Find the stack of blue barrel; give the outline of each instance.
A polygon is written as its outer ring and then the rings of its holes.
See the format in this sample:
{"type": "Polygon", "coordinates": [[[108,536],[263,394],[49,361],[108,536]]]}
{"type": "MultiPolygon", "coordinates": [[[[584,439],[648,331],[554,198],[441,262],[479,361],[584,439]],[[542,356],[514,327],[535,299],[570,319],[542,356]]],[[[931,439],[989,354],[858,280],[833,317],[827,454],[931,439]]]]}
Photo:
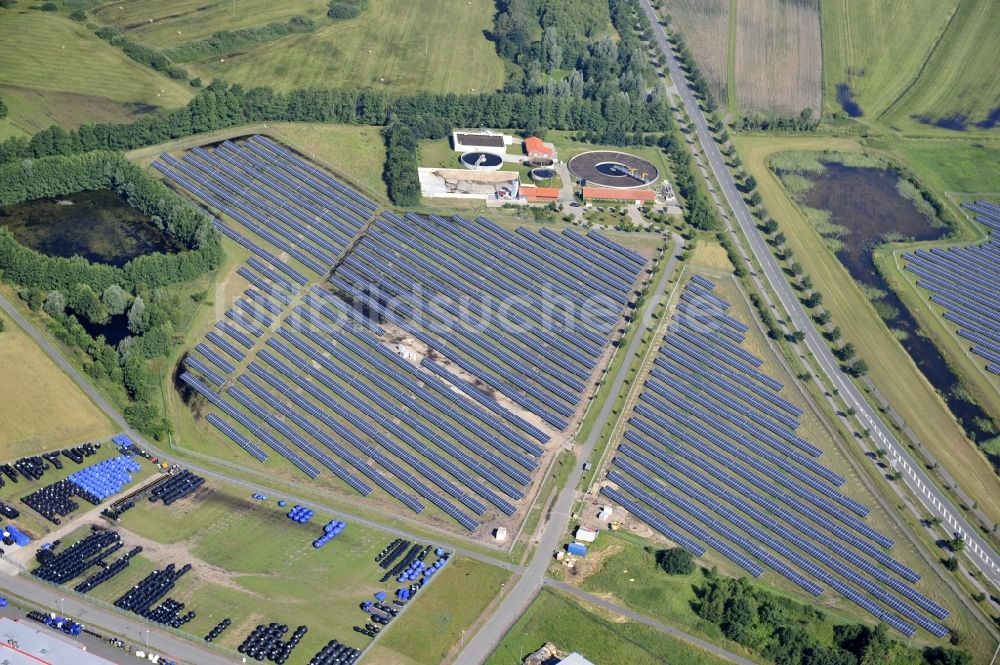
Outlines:
{"type": "Polygon", "coordinates": [[[8,538],[16,545],[23,547],[30,543],[30,538],[16,527],[12,524],[8,524],[2,531],[2,539],[6,542],[8,538]]]}
{"type": "Polygon", "coordinates": [[[119,456],[101,462],[71,474],[68,479],[79,487],[81,491],[80,496],[94,503],[99,503],[119,492],[128,484],[132,482],[131,474],[141,470],[139,463],[126,456],[119,456]]]}
{"type": "Polygon", "coordinates": [[[336,520],[332,520],[324,526],[324,534],[312,543],[315,548],[322,548],[326,543],[335,538],[341,533],[346,526],[346,522],[336,520]]]}
{"type": "Polygon", "coordinates": [[[298,523],[303,524],[307,523],[314,515],[314,511],[299,505],[295,505],[287,514],[288,518],[298,523]]]}

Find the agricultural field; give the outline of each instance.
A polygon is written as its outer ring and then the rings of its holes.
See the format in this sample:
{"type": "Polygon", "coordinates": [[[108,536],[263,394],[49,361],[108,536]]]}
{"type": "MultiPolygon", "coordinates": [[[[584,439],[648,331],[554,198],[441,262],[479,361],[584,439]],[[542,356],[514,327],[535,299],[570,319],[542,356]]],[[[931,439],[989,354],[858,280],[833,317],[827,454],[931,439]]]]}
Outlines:
{"type": "Polygon", "coordinates": [[[89,11],[89,18],[102,25],[113,27],[121,31],[131,40],[157,48],[169,48],[185,42],[207,37],[218,31],[229,31],[258,26],[273,22],[284,22],[298,14],[321,22],[327,22],[326,13],[328,3],[324,0],[299,0],[295,2],[279,3],[262,0],[239,0],[236,4],[229,0],[174,0],[166,4],[161,0],[126,0],[106,4],[89,11]]]}
{"type": "MultiPolygon", "coordinates": [[[[309,631],[296,650],[296,663],[309,657],[331,638],[361,649],[371,639],[354,632],[352,626],[365,624],[370,618],[359,609],[360,602],[373,599],[374,592],[383,590],[393,594],[399,582],[379,583],[384,572],[374,561],[377,554],[395,539],[387,534],[350,521],[342,533],[319,550],[312,545],[332,516],[319,513],[307,524],[301,525],[285,517],[289,507],[279,508],[276,496],[264,502],[253,500],[248,492],[233,486],[211,483],[170,506],[141,500],[115,524],[98,517],[72,525],[73,534],[82,535],[91,523],[118,530],[127,550],[139,544],[144,551],[122,572],[87,595],[110,604],[150,572],[173,562],[178,568],[189,562],[193,568],[168,595],[198,613],[181,631],[197,642],[223,618],[230,617],[232,624],[215,643],[231,653],[258,623],[278,622],[289,626],[308,625],[309,631]]],[[[432,602],[422,613],[405,613],[387,629],[388,633],[412,620],[425,620],[438,613],[432,602]]],[[[464,570],[476,572],[477,566],[466,564],[464,570]]],[[[436,557],[432,551],[427,560],[429,565],[436,557]]]]}
{"type": "MultiPolygon", "coordinates": [[[[1000,38],[995,27],[1000,23],[1000,5],[990,0],[966,0],[961,2],[942,35],[922,67],[916,80],[879,117],[880,122],[908,133],[944,133],[988,131],[1000,129],[1000,79],[996,75],[994,54],[1000,46],[1000,38]]],[[[916,21],[925,18],[911,9],[916,21]]]]}
{"type": "Polygon", "coordinates": [[[585,604],[565,593],[544,588],[487,661],[485,665],[506,665],[517,662],[549,642],[565,653],[577,651],[586,657],[597,659],[604,665],[660,665],[666,661],[694,665],[720,665],[727,661],[656,630],[585,604]]]}
{"type": "Polygon", "coordinates": [[[730,19],[731,9],[734,3],[732,0],[677,0],[666,3],[664,12],[670,16],[672,26],[681,33],[686,44],[696,59],[700,71],[716,97],[720,106],[725,107],[732,94],[730,76],[730,49],[732,45],[730,19]]]}
{"type": "Polygon", "coordinates": [[[188,67],[191,73],[207,80],[218,78],[246,85],[268,85],[280,90],[296,88],[344,86],[369,86],[390,89],[395,92],[408,93],[420,90],[461,93],[493,90],[502,86],[504,73],[503,64],[483,32],[492,28],[493,5],[487,0],[476,0],[465,3],[442,3],[435,0],[379,0],[359,17],[327,25],[312,33],[291,36],[274,43],[260,45],[225,57],[191,63],[188,67]]]}
{"type": "Polygon", "coordinates": [[[860,150],[860,144],[844,139],[738,137],[735,142],[749,174],[754,175],[769,211],[778,222],[796,256],[800,257],[815,286],[824,296],[824,307],[829,310],[847,340],[865,340],[861,351],[869,367],[869,375],[892,406],[964,491],[977,499],[980,508],[993,520],[1000,520],[1000,504],[997,500],[997,480],[986,460],[966,438],[944,403],[882,321],[875,309],[805,217],[768,166],[771,157],[777,153],[798,150],[832,150],[847,152],[860,150]]]}
{"type": "Polygon", "coordinates": [[[100,40],[83,25],[60,15],[48,12],[0,9],[0,96],[10,109],[8,118],[0,121],[0,138],[12,135],[27,135],[56,123],[70,128],[89,121],[128,121],[151,111],[182,106],[191,98],[193,89],[132,61],[119,50],[100,40]]]}
{"type": "Polygon", "coordinates": [[[114,431],[114,426],[98,408],[13,320],[4,316],[6,328],[0,335],[0,362],[3,378],[0,385],[0,459],[8,460],[91,441],[110,434],[114,431]]]}
{"type": "Polygon", "coordinates": [[[730,79],[735,82],[735,108],[744,113],[766,112],[795,116],[808,107],[818,114],[822,104],[823,58],[819,11],[820,0],[799,0],[793,3],[782,0],[735,0],[735,53],[732,58],[735,70],[730,79]]]}
{"type": "Polygon", "coordinates": [[[784,115],[797,115],[806,107],[818,112],[822,104],[823,61],[818,0],[787,2],[783,0],[680,0],[666,4],[666,10],[698,62],[699,68],[722,107],[740,113],[769,112],[784,115]]]}
{"type": "Polygon", "coordinates": [[[961,0],[892,0],[875,4],[866,0],[825,0],[821,2],[826,111],[845,109],[850,115],[873,119],[877,118],[903,94],[916,78],[961,0]]]}

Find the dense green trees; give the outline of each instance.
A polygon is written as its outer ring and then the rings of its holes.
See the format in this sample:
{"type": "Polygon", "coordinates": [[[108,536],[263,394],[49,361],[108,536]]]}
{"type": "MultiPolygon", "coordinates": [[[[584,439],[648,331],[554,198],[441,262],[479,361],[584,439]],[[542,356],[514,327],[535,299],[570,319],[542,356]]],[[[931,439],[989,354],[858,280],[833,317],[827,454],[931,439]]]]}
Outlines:
{"type": "Polygon", "coordinates": [[[5,119],[8,114],[8,108],[1,98],[0,100],[0,120],[5,119]]]}
{"type": "Polygon", "coordinates": [[[218,31],[207,37],[183,42],[168,49],[164,49],[159,52],[173,62],[189,62],[203,58],[232,52],[253,43],[273,41],[292,34],[312,32],[316,29],[315,22],[308,17],[297,15],[285,22],[276,22],[230,31],[218,31]]]}
{"type": "Polygon", "coordinates": [[[115,284],[132,291],[142,288],[151,288],[192,279],[218,266],[222,259],[221,245],[210,220],[186,204],[172,191],[118,154],[105,152],[91,153],[25,160],[0,166],[0,206],[14,205],[22,201],[108,187],[118,192],[133,206],[144,213],[165,232],[190,249],[173,255],[154,254],[136,258],[121,268],[91,263],[79,257],[67,258],[46,256],[19,244],[7,229],[0,229],[0,267],[4,280],[17,285],[48,290],[57,289],[67,293],[77,284],[86,284],[99,295],[115,284]]]}
{"type": "Polygon", "coordinates": [[[745,646],[755,653],[778,665],[904,665],[922,661],[927,665],[965,665],[971,662],[971,656],[966,651],[939,647],[924,649],[922,656],[891,638],[885,625],[879,624],[872,628],[859,624],[839,624],[833,626],[831,644],[829,640],[829,628],[816,629],[816,624],[823,624],[828,618],[819,611],[754,587],[747,578],[734,579],[721,576],[714,569],[708,572],[705,583],[696,589],[697,598],[696,611],[702,619],[718,626],[727,637],[745,646]]]}
{"type": "Polygon", "coordinates": [[[690,551],[682,547],[675,547],[658,552],[657,558],[660,565],[668,575],[689,575],[695,571],[694,557],[690,551]]]}
{"type": "Polygon", "coordinates": [[[156,383],[145,359],[167,356],[177,322],[177,301],[164,295],[161,286],[188,281],[217,267],[223,260],[222,246],[210,220],[182,201],[174,192],[129,162],[119,153],[101,151],[22,160],[0,165],[0,206],[14,205],[22,201],[105,187],[115,190],[134,207],[146,214],[153,223],[188,249],[174,255],[154,254],[138,257],[121,268],[89,262],[79,257],[67,258],[47,256],[20,245],[7,229],[0,229],[0,272],[4,281],[21,287],[20,295],[34,312],[43,307],[51,319],[50,328],[57,339],[84,352],[84,369],[91,377],[125,387],[129,401],[124,414],[133,426],[150,435],[160,436],[170,428],[158,411],[155,394],[148,388],[156,383]],[[80,321],[102,327],[128,310],[128,329],[137,337],[121,343],[121,354],[107,344],[103,334],[92,338],[80,321]]]}
{"type": "Polygon", "coordinates": [[[389,196],[397,205],[411,206],[419,204],[421,192],[417,171],[419,160],[419,148],[415,134],[407,124],[395,123],[383,130],[387,150],[383,173],[383,177],[387,185],[389,196]]]}
{"type": "Polygon", "coordinates": [[[332,19],[337,20],[347,19],[356,17],[368,7],[368,0],[330,0],[328,7],[327,15],[332,19]]]}

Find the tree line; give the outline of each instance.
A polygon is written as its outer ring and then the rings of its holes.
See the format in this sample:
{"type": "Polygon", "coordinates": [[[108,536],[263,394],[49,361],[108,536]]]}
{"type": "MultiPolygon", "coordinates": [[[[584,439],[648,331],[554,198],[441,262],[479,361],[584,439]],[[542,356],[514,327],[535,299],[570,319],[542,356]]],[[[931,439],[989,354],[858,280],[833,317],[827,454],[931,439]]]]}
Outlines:
{"type": "Polygon", "coordinates": [[[20,288],[18,293],[33,311],[43,310],[51,319],[50,329],[57,338],[84,354],[84,368],[91,377],[124,387],[126,400],[124,415],[131,425],[147,434],[159,437],[170,428],[157,407],[155,374],[146,361],[168,355],[175,331],[181,324],[178,297],[168,295],[165,286],[191,280],[218,267],[224,259],[221,243],[210,219],[184,202],[179,196],[116,152],[99,151],[45,157],[0,165],[0,208],[29,200],[109,187],[150,218],[150,222],[183,245],[187,250],[171,255],[158,253],[137,257],[122,267],[92,263],[80,257],[49,257],[20,244],[8,229],[0,227],[0,275],[4,281],[20,288]],[[125,317],[130,334],[116,348],[108,345],[103,335],[92,336],[82,322],[101,328],[117,317],[125,317]]]}
{"type": "Polygon", "coordinates": [[[829,618],[820,610],[802,605],[755,587],[745,578],[734,579],[723,576],[713,569],[706,572],[705,582],[695,588],[697,598],[695,608],[700,618],[719,627],[726,637],[746,647],[756,654],[778,665],[972,665],[971,653],[963,650],[940,647],[928,647],[919,652],[891,638],[885,625],[881,623],[872,628],[859,624],[839,624],[817,630],[816,625],[825,623],[829,618]],[[832,639],[818,636],[832,634],[832,639]]]}

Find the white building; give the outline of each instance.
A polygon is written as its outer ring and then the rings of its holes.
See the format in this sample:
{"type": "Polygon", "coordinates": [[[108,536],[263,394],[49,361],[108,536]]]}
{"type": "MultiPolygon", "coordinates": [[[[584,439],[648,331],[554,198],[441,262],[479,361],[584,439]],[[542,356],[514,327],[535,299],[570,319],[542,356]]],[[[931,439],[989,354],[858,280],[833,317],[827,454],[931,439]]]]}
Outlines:
{"type": "Polygon", "coordinates": [[[504,527],[498,527],[494,532],[494,536],[496,541],[500,542],[504,542],[507,538],[507,529],[504,527]]]}
{"type": "Polygon", "coordinates": [[[575,534],[576,540],[583,542],[591,543],[595,541],[598,535],[598,532],[589,530],[582,527],[578,527],[575,534]]]}
{"type": "Polygon", "coordinates": [[[573,652],[559,662],[559,665],[596,665],[593,663],[577,652],[573,652]]]}
{"type": "Polygon", "coordinates": [[[611,506],[603,506],[597,518],[601,521],[606,521],[610,518],[613,513],[613,510],[611,506]]]}

